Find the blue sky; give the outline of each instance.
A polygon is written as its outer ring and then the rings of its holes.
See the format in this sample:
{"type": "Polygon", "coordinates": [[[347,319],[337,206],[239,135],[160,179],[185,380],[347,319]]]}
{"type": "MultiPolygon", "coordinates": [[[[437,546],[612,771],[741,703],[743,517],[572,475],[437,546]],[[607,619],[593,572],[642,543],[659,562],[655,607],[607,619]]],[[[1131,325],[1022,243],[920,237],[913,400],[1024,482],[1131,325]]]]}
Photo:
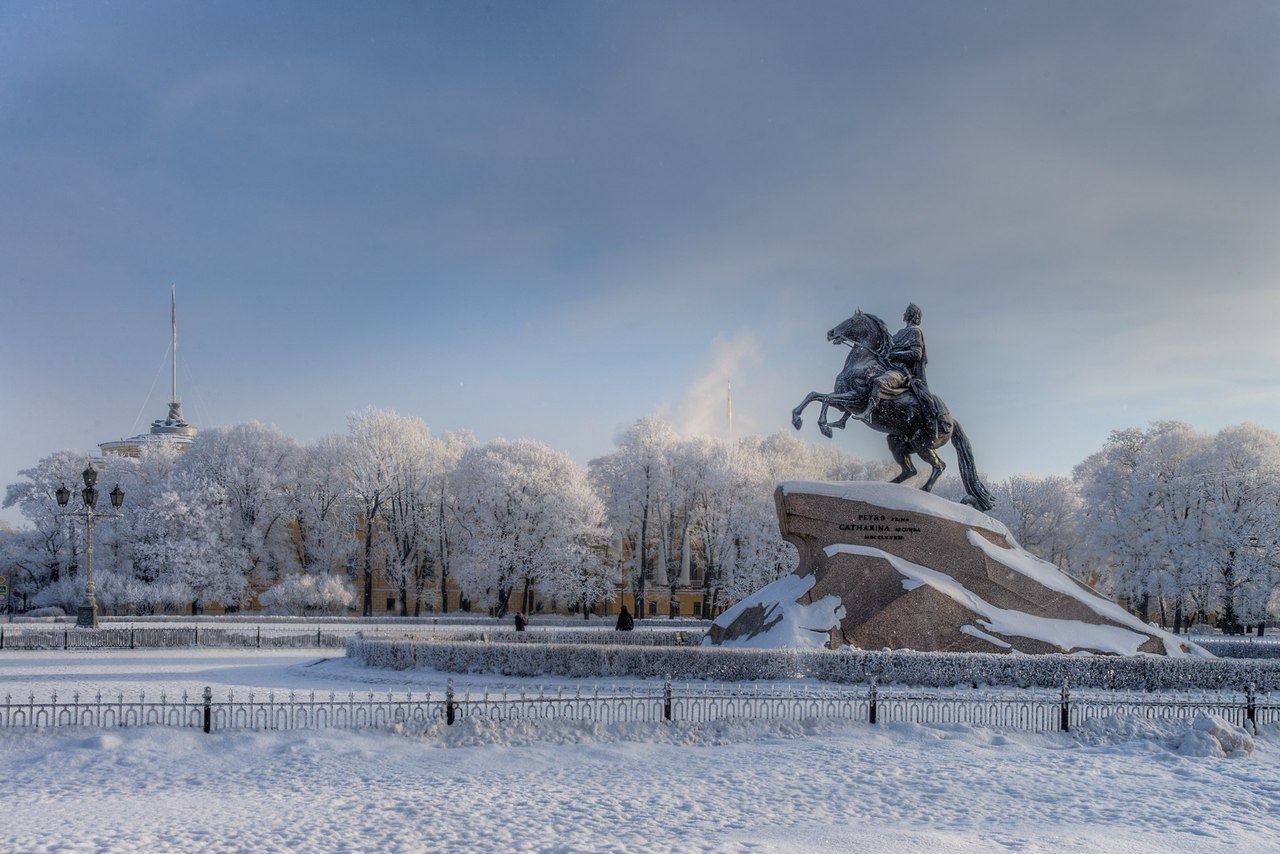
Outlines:
{"type": "MultiPolygon", "coordinates": [[[[1280,7],[1272,3],[646,2],[628,3],[6,2],[0,14],[0,484],[48,453],[139,433],[166,410],[169,284],[179,286],[180,392],[188,419],[202,428],[259,419],[305,441],[345,429],[346,414],[371,404],[422,417],[433,430],[543,440],[583,462],[608,450],[619,428],[655,412],[693,430],[723,430],[724,381],[733,380],[735,434],[789,430],[789,411],[811,388],[828,389],[843,360],[824,332],[859,307],[896,324],[908,300],[923,306],[932,386],[966,427],[982,468],[993,475],[1066,473],[1117,428],[1176,418],[1207,431],[1244,420],[1280,428],[1280,343],[1272,328],[1280,306],[1280,7]]],[[[882,436],[857,428],[836,436],[843,449],[867,458],[887,457],[882,436]]]]}

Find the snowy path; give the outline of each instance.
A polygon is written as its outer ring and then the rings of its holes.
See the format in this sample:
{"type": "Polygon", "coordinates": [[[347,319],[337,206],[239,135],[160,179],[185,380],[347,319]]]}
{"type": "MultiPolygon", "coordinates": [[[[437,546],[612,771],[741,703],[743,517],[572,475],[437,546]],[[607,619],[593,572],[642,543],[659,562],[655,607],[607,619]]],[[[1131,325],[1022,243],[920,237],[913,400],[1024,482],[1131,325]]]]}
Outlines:
{"type": "MultiPolygon", "coordinates": [[[[475,720],[418,734],[329,732],[213,733],[161,729],[0,731],[0,851],[155,850],[268,851],[602,850],[974,852],[996,850],[1122,852],[1280,850],[1280,728],[1264,731],[1252,756],[1230,759],[1183,756],[1174,751],[1186,726],[1122,720],[1075,736],[1007,733],[963,727],[847,724],[645,724],[489,723],[475,720]]],[[[181,684],[333,690],[387,690],[405,674],[378,673],[379,684],[361,683],[359,670],[335,661],[309,668],[315,651],[226,657],[206,651],[185,651],[169,656],[88,653],[0,655],[0,689],[69,690],[68,685],[172,690],[181,684]]],[[[412,674],[414,680],[440,680],[440,674],[412,674]]],[[[401,681],[394,689],[426,687],[401,681]]]]}

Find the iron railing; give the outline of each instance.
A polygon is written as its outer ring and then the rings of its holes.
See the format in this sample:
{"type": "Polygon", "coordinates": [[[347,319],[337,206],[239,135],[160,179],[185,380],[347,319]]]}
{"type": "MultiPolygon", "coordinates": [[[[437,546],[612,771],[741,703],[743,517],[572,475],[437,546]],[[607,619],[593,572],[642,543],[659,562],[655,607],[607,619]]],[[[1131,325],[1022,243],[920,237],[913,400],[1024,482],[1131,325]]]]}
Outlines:
{"type": "Polygon", "coordinates": [[[1244,692],[1213,692],[1179,693],[1170,695],[1133,692],[1094,693],[1073,697],[1069,706],[1070,726],[1088,719],[1120,714],[1152,718],[1183,718],[1203,714],[1215,715],[1235,724],[1259,726],[1280,722],[1280,696],[1273,694],[1259,694],[1251,684],[1244,692]]]}
{"type": "Polygon", "coordinates": [[[837,720],[969,725],[1040,732],[1068,731],[1089,719],[1121,714],[1155,718],[1188,718],[1208,713],[1251,728],[1280,721],[1280,696],[1245,692],[1204,692],[1196,695],[1140,694],[1093,691],[1073,695],[1066,685],[1058,692],[1038,690],[882,690],[875,684],[838,689],[789,686],[739,688],[664,684],[660,689],[457,692],[451,679],[443,693],[336,694],[256,692],[215,700],[209,687],[199,696],[126,699],[122,693],[106,696],[37,699],[32,693],[25,701],[6,695],[0,707],[0,728],[159,726],[201,728],[206,732],[230,730],[361,729],[404,727],[422,729],[442,721],[449,726],[466,717],[494,720],[570,720],[603,723],[677,721],[698,723],[725,720],[837,720]]]}

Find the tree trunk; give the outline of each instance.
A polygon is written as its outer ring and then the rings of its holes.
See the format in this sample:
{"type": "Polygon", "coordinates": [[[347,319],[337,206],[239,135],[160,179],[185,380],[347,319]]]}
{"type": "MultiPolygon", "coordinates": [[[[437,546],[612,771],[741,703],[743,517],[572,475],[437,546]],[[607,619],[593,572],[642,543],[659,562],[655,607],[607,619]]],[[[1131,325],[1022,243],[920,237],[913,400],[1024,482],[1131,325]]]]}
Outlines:
{"type": "Polygon", "coordinates": [[[448,600],[447,577],[448,573],[447,546],[447,539],[444,526],[444,504],[442,496],[439,513],[439,526],[440,534],[438,539],[439,557],[440,599],[440,607],[441,613],[449,613],[448,600]]]}
{"type": "Polygon", "coordinates": [[[647,531],[649,508],[646,502],[642,516],[640,538],[638,545],[639,559],[638,570],[632,578],[633,605],[638,617],[641,615],[645,586],[645,574],[648,562],[647,531]]]}
{"type": "Polygon", "coordinates": [[[367,520],[364,547],[363,612],[363,616],[372,617],[372,543],[373,533],[371,520],[367,520]]]}
{"type": "Polygon", "coordinates": [[[497,618],[501,619],[507,613],[509,600],[514,588],[509,582],[507,585],[499,585],[497,592],[498,596],[498,601],[493,610],[493,615],[497,618]]]}
{"type": "Polygon", "coordinates": [[[714,607],[712,593],[715,575],[715,566],[709,549],[707,549],[705,556],[706,564],[704,568],[703,581],[703,619],[713,619],[712,612],[714,607]]]}

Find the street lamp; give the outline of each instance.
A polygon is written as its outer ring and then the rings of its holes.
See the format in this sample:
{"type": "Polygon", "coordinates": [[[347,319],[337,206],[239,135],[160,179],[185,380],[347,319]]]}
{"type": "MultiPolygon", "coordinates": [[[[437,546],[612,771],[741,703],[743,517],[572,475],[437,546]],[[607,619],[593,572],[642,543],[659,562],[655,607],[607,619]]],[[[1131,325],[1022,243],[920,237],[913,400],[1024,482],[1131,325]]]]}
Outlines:
{"type": "MultiPolygon", "coordinates": [[[[77,627],[98,628],[98,608],[95,596],[95,588],[93,572],[93,530],[96,506],[99,495],[96,485],[98,473],[91,464],[81,473],[85,486],[81,493],[87,520],[87,547],[86,604],[79,608],[77,618],[77,627]]],[[[114,512],[112,516],[119,516],[119,510],[123,504],[124,492],[117,483],[115,487],[108,495],[114,512]]],[[[69,503],[71,492],[63,483],[54,493],[59,506],[65,508],[69,503]]]]}

